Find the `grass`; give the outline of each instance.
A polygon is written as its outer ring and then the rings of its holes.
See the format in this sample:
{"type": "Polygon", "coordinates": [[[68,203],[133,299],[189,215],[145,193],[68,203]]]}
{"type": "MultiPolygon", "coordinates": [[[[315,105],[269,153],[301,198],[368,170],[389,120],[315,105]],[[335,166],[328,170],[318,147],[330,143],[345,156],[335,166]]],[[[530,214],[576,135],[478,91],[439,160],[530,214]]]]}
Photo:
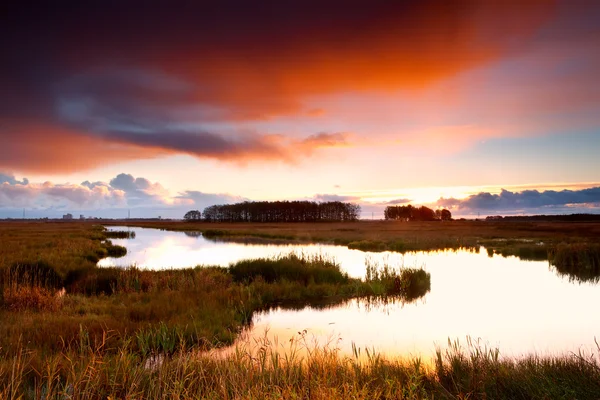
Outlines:
{"type": "Polygon", "coordinates": [[[111,223],[117,225],[125,225],[181,231],[201,231],[208,237],[259,237],[267,239],[289,240],[307,242],[332,243],[346,245],[352,242],[364,241],[384,244],[388,247],[404,247],[408,250],[438,250],[449,248],[478,246],[484,241],[503,239],[509,240],[522,239],[554,245],[563,242],[569,243],[578,242],[597,242],[600,237],[600,222],[549,222],[539,221],[525,222],[503,221],[488,222],[483,221],[417,222],[385,221],[366,221],[334,223],[220,223],[158,221],[123,221],[111,223]]]}
{"type": "Polygon", "coordinates": [[[244,260],[234,264],[229,267],[229,271],[235,281],[248,283],[253,281],[260,276],[265,282],[270,283],[287,280],[294,282],[301,282],[307,285],[311,283],[345,284],[349,282],[349,278],[347,274],[342,272],[340,265],[333,260],[322,256],[314,256],[314,257],[299,255],[293,253],[285,256],[281,256],[270,259],[264,259],[244,260]]]}
{"type": "Polygon", "coordinates": [[[429,222],[367,221],[336,223],[222,223],[158,221],[146,222],[142,221],[126,222],[129,226],[134,226],[193,232],[202,232],[203,236],[212,240],[250,244],[255,243],[320,243],[342,245],[352,249],[364,251],[390,251],[399,252],[474,249],[485,246],[490,255],[515,256],[524,260],[539,261],[551,260],[552,252],[560,243],[575,244],[600,244],[600,222],[594,221],[569,222],[551,221],[472,221],[429,222]]]}
{"type": "Polygon", "coordinates": [[[422,268],[395,268],[386,264],[382,265],[367,259],[365,281],[372,289],[374,294],[381,295],[396,295],[401,297],[404,302],[411,302],[422,297],[430,291],[431,285],[431,275],[422,268]]]}
{"type": "Polygon", "coordinates": [[[141,354],[132,340],[113,351],[108,351],[111,332],[104,333],[105,341],[91,344],[86,332],[81,330],[77,348],[39,360],[21,347],[11,356],[0,353],[0,398],[71,398],[75,399],[158,398],[257,399],[301,398],[320,399],[342,398],[371,399],[597,399],[600,392],[600,368],[597,355],[533,356],[520,359],[501,358],[497,349],[488,349],[472,341],[465,347],[453,341],[446,351],[438,351],[433,365],[426,364],[419,359],[389,359],[375,352],[367,352],[367,357],[359,357],[360,349],[352,356],[342,356],[334,346],[311,347],[301,334],[293,340],[290,351],[281,354],[267,342],[260,342],[251,348],[239,347],[225,357],[191,351],[166,328],[160,327],[153,340],[171,350],[159,358],[150,351],[141,354]]]}
{"type": "Polygon", "coordinates": [[[109,238],[122,239],[133,239],[136,237],[135,232],[131,231],[117,231],[113,230],[111,231],[107,231],[104,233],[105,237],[109,238]]]}
{"type": "Polygon", "coordinates": [[[342,273],[338,264],[325,258],[292,254],[271,259],[262,259],[238,262],[228,268],[202,267],[178,270],[155,271],[132,268],[97,268],[73,271],[60,281],[67,293],[62,297],[56,286],[45,287],[26,284],[15,284],[5,291],[0,306],[0,348],[15,349],[20,338],[26,345],[26,349],[42,356],[68,350],[77,344],[80,330],[84,328],[93,343],[102,342],[104,331],[111,331],[110,346],[116,348],[133,339],[144,354],[150,351],[173,352],[172,341],[176,338],[189,346],[208,348],[231,344],[243,327],[250,323],[254,312],[275,306],[294,307],[310,304],[338,304],[351,298],[388,295],[402,298],[403,293],[393,293],[386,290],[375,292],[370,282],[353,279],[342,273]],[[165,338],[169,338],[170,346],[165,345],[165,338]]]}
{"type": "Polygon", "coordinates": [[[550,260],[560,274],[569,276],[570,280],[575,280],[581,282],[589,282],[598,283],[600,280],[600,244],[578,243],[562,243],[552,249],[550,256],[550,260]]]}
{"type": "MultiPolygon", "coordinates": [[[[600,391],[598,360],[582,356],[499,358],[498,353],[487,349],[451,347],[450,353],[440,353],[434,366],[426,366],[418,360],[386,360],[384,356],[370,353],[367,362],[342,356],[334,349],[313,348],[304,356],[277,353],[265,346],[259,352],[241,349],[226,358],[197,353],[233,343],[241,329],[250,323],[255,312],[275,306],[290,307],[339,304],[351,298],[384,299],[388,296],[408,303],[422,297],[431,289],[430,275],[423,269],[394,268],[369,264],[365,280],[348,278],[332,260],[291,255],[270,259],[243,261],[226,268],[209,267],[159,271],[95,267],[98,259],[127,252],[110,242],[106,229],[86,222],[0,223],[0,398],[230,398],[324,398],[339,397],[368,398],[597,398],[600,391]]],[[[495,243],[491,253],[515,252],[522,257],[541,258],[543,251],[558,271],[582,282],[598,282],[599,249],[597,225],[480,223],[458,221],[446,224],[404,223],[286,224],[252,226],[219,224],[212,237],[226,239],[232,235],[238,239],[316,241],[400,251],[474,246],[487,241],[495,243]]],[[[161,227],[179,229],[177,223],[161,227]]]]}

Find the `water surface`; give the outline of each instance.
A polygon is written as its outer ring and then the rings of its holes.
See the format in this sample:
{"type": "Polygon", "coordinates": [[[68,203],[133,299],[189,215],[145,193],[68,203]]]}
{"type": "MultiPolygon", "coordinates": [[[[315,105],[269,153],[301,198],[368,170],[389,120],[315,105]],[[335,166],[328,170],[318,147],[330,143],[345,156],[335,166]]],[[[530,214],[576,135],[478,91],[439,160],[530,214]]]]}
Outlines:
{"type": "Polygon", "coordinates": [[[352,354],[352,347],[375,349],[388,355],[420,355],[426,358],[432,356],[436,345],[444,348],[449,338],[466,342],[467,336],[493,347],[498,346],[504,355],[517,356],[534,352],[541,354],[562,354],[592,349],[595,336],[600,336],[600,318],[595,310],[600,301],[600,286],[593,283],[578,283],[558,274],[547,262],[521,260],[515,257],[488,256],[483,247],[478,252],[466,251],[417,252],[404,254],[386,252],[374,253],[351,250],[343,246],[311,244],[282,245],[248,244],[217,242],[181,233],[139,228],[131,228],[136,234],[135,239],[112,240],[127,247],[128,253],[124,258],[100,260],[99,266],[119,265],[123,266],[136,265],[141,268],[180,268],[198,265],[226,265],[243,259],[274,256],[295,251],[309,255],[318,254],[335,258],[352,277],[364,277],[366,263],[386,263],[394,267],[424,267],[431,275],[431,291],[413,303],[372,304],[362,300],[355,300],[327,309],[306,308],[299,310],[274,309],[254,316],[252,325],[239,340],[253,343],[266,337],[274,346],[285,348],[292,338],[298,339],[302,332],[305,341],[337,348],[344,354],[352,354]]]}

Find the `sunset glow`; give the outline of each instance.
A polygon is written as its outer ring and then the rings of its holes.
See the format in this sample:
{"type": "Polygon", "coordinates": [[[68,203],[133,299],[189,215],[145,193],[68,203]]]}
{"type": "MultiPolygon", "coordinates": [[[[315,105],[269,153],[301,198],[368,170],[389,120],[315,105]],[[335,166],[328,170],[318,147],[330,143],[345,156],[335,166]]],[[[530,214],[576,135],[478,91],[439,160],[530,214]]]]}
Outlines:
{"type": "Polygon", "coordinates": [[[12,6],[2,27],[4,53],[10,55],[2,66],[0,112],[0,217],[17,217],[26,209],[32,217],[54,217],[66,211],[112,217],[131,209],[137,216],[180,218],[187,208],[243,200],[344,200],[360,202],[364,218],[378,217],[387,203],[405,200],[418,205],[453,208],[461,215],[560,213],[567,209],[595,213],[599,208],[600,96],[596,71],[600,70],[600,8],[595,2],[556,0],[522,2],[435,1],[358,4],[299,4],[165,7],[139,9],[125,5],[49,10],[44,22],[33,21],[28,10],[12,6]],[[524,196],[538,195],[521,191],[539,191],[540,201],[500,201],[484,204],[475,200],[479,194],[500,196],[502,189],[524,196]],[[109,184],[119,176],[131,176],[129,187],[109,184]],[[163,32],[152,26],[169,26],[163,32]]]}

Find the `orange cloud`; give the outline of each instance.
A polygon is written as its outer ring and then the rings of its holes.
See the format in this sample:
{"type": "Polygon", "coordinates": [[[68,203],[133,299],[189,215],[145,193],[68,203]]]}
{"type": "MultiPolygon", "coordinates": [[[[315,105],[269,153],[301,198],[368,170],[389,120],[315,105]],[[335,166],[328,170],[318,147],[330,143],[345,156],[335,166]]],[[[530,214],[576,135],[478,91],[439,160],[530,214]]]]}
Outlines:
{"type": "Polygon", "coordinates": [[[128,145],[89,135],[83,135],[78,132],[41,124],[30,124],[10,125],[6,129],[0,122],[0,168],[8,170],[14,169],[27,172],[38,172],[57,173],[77,171],[88,169],[111,162],[144,158],[152,158],[169,154],[165,150],[128,145]]]}
{"type": "Polygon", "coordinates": [[[320,116],[323,111],[305,104],[306,100],[322,94],[395,90],[400,88],[416,91],[436,81],[488,63],[519,50],[552,15],[554,0],[531,0],[522,2],[459,0],[454,2],[427,0],[416,2],[284,2],[253,4],[236,1],[210,4],[192,1],[177,7],[139,7],[133,3],[95,5],[36,11],[47,16],[43,21],[33,17],[30,10],[13,6],[7,12],[5,31],[7,60],[1,67],[0,84],[8,93],[0,99],[0,121],[12,120],[1,129],[0,167],[30,171],[63,172],[91,168],[102,163],[180,153],[223,160],[296,160],[298,147],[302,154],[311,154],[314,149],[347,145],[347,137],[340,134],[319,134],[303,140],[277,135],[258,135],[229,128],[205,129],[203,124],[225,125],[293,114],[320,116]]]}
{"type": "Polygon", "coordinates": [[[303,157],[311,156],[316,150],[330,147],[347,146],[349,135],[344,133],[320,133],[300,140],[287,138],[283,135],[265,135],[247,134],[234,138],[203,132],[192,133],[179,131],[139,134],[128,132],[113,132],[100,135],[84,135],[71,130],[54,128],[41,125],[28,124],[4,130],[0,128],[0,139],[4,145],[0,147],[0,168],[8,170],[16,169],[25,172],[35,172],[58,173],[83,170],[112,162],[162,157],[175,154],[188,154],[193,156],[240,162],[247,162],[253,160],[267,160],[287,162],[296,162],[303,157]]]}

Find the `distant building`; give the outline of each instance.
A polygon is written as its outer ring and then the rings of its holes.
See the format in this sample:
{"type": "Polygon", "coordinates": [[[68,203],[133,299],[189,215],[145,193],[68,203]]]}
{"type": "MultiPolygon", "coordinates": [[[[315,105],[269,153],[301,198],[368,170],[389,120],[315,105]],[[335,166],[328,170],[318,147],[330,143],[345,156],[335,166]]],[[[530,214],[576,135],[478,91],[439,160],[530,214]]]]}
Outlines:
{"type": "Polygon", "coordinates": [[[71,220],[73,219],[73,215],[69,213],[62,216],[63,221],[64,220],[71,220]]]}

